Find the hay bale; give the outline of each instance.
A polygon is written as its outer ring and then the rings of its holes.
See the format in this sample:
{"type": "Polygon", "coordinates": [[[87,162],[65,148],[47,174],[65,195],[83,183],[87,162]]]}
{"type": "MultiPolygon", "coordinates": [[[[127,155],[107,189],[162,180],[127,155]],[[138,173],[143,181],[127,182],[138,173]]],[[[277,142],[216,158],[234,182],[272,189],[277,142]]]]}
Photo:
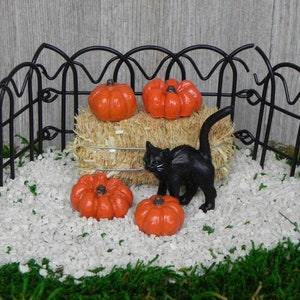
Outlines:
{"type": "MultiPolygon", "coordinates": [[[[148,140],[155,145],[162,148],[173,148],[179,145],[188,144],[194,147],[199,147],[199,135],[201,126],[208,116],[209,116],[218,109],[204,106],[201,110],[195,113],[190,117],[173,120],[159,119],[154,119],[140,107],[137,113],[129,119],[123,120],[119,122],[101,122],[94,116],[88,108],[83,109],[76,119],[75,138],[69,149],[74,152],[75,159],[78,165],[80,174],[93,173],[96,171],[103,171],[109,176],[114,176],[120,179],[128,185],[157,184],[157,180],[154,176],[145,171],[143,167],[143,157],[145,150],[145,143],[148,140]]],[[[228,116],[213,126],[210,132],[210,142],[212,150],[213,163],[216,169],[216,178],[219,179],[228,177],[230,170],[230,164],[233,151],[233,142],[232,138],[233,126],[228,116]]]]}

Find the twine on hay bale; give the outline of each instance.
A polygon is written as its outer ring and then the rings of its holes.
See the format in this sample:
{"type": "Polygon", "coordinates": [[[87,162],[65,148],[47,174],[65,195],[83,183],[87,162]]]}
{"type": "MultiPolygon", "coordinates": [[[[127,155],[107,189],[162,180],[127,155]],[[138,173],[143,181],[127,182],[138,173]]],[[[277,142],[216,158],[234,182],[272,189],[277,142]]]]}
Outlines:
{"type": "MultiPolygon", "coordinates": [[[[103,122],[98,120],[91,112],[88,108],[83,109],[76,118],[75,138],[70,146],[70,150],[74,152],[75,159],[77,163],[80,174],[93,173],[97,171],[105,172],[109,176],[114,176],[120,179],[126,184],[130,185],[153,184],[157,184],[157,180],[154,175],[145,171],[143,167],[143,158],[145,150],[145,144],[147,140],[159,147],[171,149],[178,145],[187,144],[197,148],[199,147],[199,135],[201,126],[208,117],[218,109],[204,106],[201,110],[195,113],[190,117],[182,118],[174,120],[158,119],[153,118],[140,107],[137,112],[133,117],[119,122],[103,122]]],[[[212,153],[213,162],[216,169],[216,178],[219,179],[227,178],[230,171],[230,166],[233,150],[233,125],[228,116],[214,125],[211,130],[209,136],[212,153]]]]}

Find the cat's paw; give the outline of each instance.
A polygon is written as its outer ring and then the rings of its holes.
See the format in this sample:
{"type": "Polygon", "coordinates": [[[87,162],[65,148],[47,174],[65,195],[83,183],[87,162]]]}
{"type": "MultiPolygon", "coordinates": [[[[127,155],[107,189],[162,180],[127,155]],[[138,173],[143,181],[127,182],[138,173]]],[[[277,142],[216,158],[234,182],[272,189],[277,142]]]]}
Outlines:
{"type": "Polygon", "coordinates": [[[191,200],[188,199],[183,195],[178,197],[179,201],[180,204],[184,206],[184,205],[188,205],[189,204],[191,200]]]}
{"type": "Polygon", "coordinates": [[[212,203],[206,204],[208,203],[206,203],[202,204],[199,208],[200,209],[205,213],[209,210],[213,210],[215,207],[216,206],[212,203]]]}

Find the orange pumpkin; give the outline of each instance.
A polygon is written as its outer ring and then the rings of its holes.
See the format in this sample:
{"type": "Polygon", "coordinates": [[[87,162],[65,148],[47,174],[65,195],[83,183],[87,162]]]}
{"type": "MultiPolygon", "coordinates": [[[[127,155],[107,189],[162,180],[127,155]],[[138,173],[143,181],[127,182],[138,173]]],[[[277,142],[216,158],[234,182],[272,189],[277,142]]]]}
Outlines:
{"type": "Polygon", "coordinates": [[[180,117],[186,117],[191,116],[194,112],[199,110],[202,106],[202,96],[200,92],[192,82],[188,80],[184,80],[180,83],[175,79],[170,79],[165,82],[160,78],[156,78],[145,85],[143,90],[142,97],[145,109],[152,117],[157,118],[176,119],[180,117]]]}
{"type": "Polygon", "coordinates": [[[137,107],[137,102],[136,97],[133,91],[129,85],[116,83],[111,79],[109,79],[106,84],[101,84],[94,89],[90,94],[88,98],[88,102],[90,109],[95,116],[102,121],[120,121],[129,118],[134,115],[137,107]]]}
{"type": "Polygon", "coordinates": [[[168,195],[164,196],[154,195],[147,199],[143,199],[137,206],[135,212],[135,223],[139,228],[143,232],[150,235],[151,234],[158,236],[168,235],[172,235],[176,233],[182,226],[184,222],[184,211],[177,198],[168,195]]]}
{"type": "Polygon", "coordinates": [[[132,205],[133,199],[133,195],[130,189],[117,178],[112,178],[108,179],[104,173],[99,172],[94,174],[86,174],[79,178],[78,182],[72,187],[71,194],[71,202],[74,209],[80,212],[80,217],[92,217],[98,220],[102,218],[110,219],[123,217],[127,214],[128,210],[132,205]]]}

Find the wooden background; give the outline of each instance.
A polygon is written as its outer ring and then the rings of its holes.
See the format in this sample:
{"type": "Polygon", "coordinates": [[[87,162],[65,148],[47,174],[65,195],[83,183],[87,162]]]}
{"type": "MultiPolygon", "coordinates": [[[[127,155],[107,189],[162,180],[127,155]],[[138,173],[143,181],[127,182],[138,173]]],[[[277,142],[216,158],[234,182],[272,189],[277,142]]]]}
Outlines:
{"type": "MultiPolygon", "coordinates": [[[[0,78],[5,77],[13,67],[24,61],[30,61],[37,48],[44,42],[57,46],[70,55],[84,47],[94,45],[103,45],[112,47],[123,52],[140,45],[151,44],[163,46],[173,51],[178,51],[185,47],[196,44],[210,44],[229,52],[244,44],[254,43],[263,49],[273,65],[280,62],[287,61],[300,65],[300,0],[166,0],[26,0],[0,0],[0,31],[1,35],[0,50],[0,78]]],[[[287,128],[285,120],[279,120],[274,136],[278,140],[286,143],[293,142],[294,136],[291,128],[287,128]]],[[[246,115],[248,124],[254,123],[246,110],[239,114],[242,121],[246,115]]],[[[295,78],[292,87],[295,93],[299,92],[299,78],[295,78]]],[[[293,109],[300,115],[300,109],[299,105],[293,109]]],[[[254,62],[259,70],[261,61],[254,62]]]]}

